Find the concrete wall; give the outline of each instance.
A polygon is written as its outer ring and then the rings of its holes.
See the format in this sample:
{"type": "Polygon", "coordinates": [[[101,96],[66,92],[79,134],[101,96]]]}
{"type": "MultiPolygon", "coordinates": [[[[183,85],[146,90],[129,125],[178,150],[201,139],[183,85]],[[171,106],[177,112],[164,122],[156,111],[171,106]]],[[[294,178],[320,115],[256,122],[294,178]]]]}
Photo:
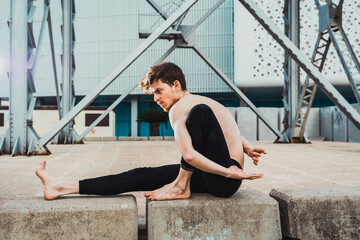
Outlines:
{"type": "MultiPolygon", "coordinates": [[[[320,134],[325,137],[326,140],[331,141],[337,141],[356,142],[360,142],[360,130],[356,128],[354,124],[336,107],[333,106],[331,107],[320,108],[320,121],[321,123],[320,134]]],[[[351,104],[359,113],[360,111],[360,104],[351,104]]]]}
{"type": "MultiPolygon", "coordinates": [[[[237,108],[231,108],[229,109],[233,114],[242,135],[249,140],[275,140],[276,138],[275,134],[256,116],[250,108],[246,107],[241,107],[237,108]]],[[[308,137],[320,137],[320,121],[319,108],[312,108],[309,115],[307,122],[305,131],[308,137]]],[[[283,126],[282,122],[283,118],[283,108],[258,108],[259,110],[268,120],[274,127],[281,131],[283,130],[283,126]]]]}
{"type": "MultiPolygon", "coordinates": [[[[58,110],[34,110],[33,119],[33,126],[36,131],[40,137],[44,136],[59,120],[58,114],[58,110]]],[[[87,137],[115,137],[115,113],[110,111],[109,116],[109,127],[94,127],[92,131],[85,136],[87,137]]],[[[76,131],[79,135],[83,133],[87,127],[85,127],[85,114],[90,113],[100,114],[104,111],[100,110],[85,110],[80,113],[75,119],[75,127],[74,125],[76,131]]],[[[5,113],[5,126],[0,128],[0,137],[4,135],[9,126],[9,122],[7,118],[8,110],[0,110],[1,112],[5,113]]]]}

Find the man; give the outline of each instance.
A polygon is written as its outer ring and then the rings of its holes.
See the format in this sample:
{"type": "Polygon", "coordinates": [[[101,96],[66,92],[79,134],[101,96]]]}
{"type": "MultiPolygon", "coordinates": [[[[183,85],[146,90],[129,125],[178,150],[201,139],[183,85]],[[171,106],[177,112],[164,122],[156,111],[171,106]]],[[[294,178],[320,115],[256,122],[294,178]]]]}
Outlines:
{"type": "Polygon", "coordinates": [[[46,162],[42,162],[36,171],[37,176],[41,179],[44,185],[44,195],[46,199],[50,200],[66,194],[89,194],[110,195],[133,191],[146,191],[145,196],[151,200],[189,199],[191,192],[205,192],[221,197],[229,197],[237,191],[241,184],[242,179],[256,179],[261,178],[263,174],[247,174],[242,170],[244,166],[244,152],[250,157],[256,166],[262,153],[266,153],[264,149],[251,147],[247,140],[241,136],[238,128],[231,114],[224,106],[209,98],[191,94],[186,89],[186,82],[182,71],[175,63],[164,62],[151,67],[145,79],[140,82],[140,87],[148,93],[154,94],[154,101],[169,113],[170,122],[174,132],[175,140],[182,155],[181,164],[168,165],[155,168],[138,168],[119,174],[84,180],[77,182],[70,182],[60,181],[46,172],[45,168],[46,162]]]}

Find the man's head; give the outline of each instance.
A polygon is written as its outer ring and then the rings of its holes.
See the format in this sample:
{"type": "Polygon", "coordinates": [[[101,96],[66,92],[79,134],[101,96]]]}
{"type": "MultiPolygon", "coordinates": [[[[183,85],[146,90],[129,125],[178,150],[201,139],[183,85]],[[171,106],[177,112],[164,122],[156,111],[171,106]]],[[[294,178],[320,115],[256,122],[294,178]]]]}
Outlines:
{"type": "Polygon", "coordinates": [[[186,91],[186,83],[184,75],[180,67],[173,63],[169,62],[163,62],[161,63],[150,67],[149,71],[147,75],[144,79],[140,81],[139,86],[148,94],[154,94],[154,101],[158,103],[165,111],[169,111],[172,106],[181,98],[186,91]]]}

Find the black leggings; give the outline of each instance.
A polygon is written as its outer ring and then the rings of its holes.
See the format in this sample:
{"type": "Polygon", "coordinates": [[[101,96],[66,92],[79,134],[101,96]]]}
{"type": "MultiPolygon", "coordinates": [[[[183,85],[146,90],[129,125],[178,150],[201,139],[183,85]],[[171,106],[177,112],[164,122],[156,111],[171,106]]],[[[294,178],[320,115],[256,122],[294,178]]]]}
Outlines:
{"type": "MultiPolygon", "coordinates": [[[[156,167],[151,167],[137,168],[129,171],[114,175],[105,176],[97,178],[81,180],[79,183],[79,190],[80,194],[88,194],[111,195],[134,191],[149,191],[154,190],[174,181],[178,175],[180,166],[179,164],[156,167]]],[[[209,159],[227,168],[233,165],[241,167],[237,161],[231,159],[222,130],[212,110],[206,104],[200,104],[193,107],[189,113],[186,120],[186,126],[191,137],[194,149],[209,159]]],[[[221,197],[229,197],[235,193],[239,188],[241,184],[241,180],[227,178],[199,170],[190,165],[182,158],[181,161],[186,167],[194,169],[191,179],[190,186],[192,192],[212,193],[213,195],[221,197]]]]}

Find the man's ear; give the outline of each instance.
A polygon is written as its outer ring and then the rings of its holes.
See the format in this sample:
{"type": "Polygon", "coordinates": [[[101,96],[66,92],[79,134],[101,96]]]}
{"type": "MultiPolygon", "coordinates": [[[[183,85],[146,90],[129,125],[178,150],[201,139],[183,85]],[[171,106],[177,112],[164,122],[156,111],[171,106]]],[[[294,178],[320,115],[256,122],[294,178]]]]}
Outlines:
{"type": "Polygon", "coordinates": [[[173,83],[173,87],[174,86],[176,90],[181,90],[181,85],[179,81],[177,80],[176,79],[173,83]]]}

